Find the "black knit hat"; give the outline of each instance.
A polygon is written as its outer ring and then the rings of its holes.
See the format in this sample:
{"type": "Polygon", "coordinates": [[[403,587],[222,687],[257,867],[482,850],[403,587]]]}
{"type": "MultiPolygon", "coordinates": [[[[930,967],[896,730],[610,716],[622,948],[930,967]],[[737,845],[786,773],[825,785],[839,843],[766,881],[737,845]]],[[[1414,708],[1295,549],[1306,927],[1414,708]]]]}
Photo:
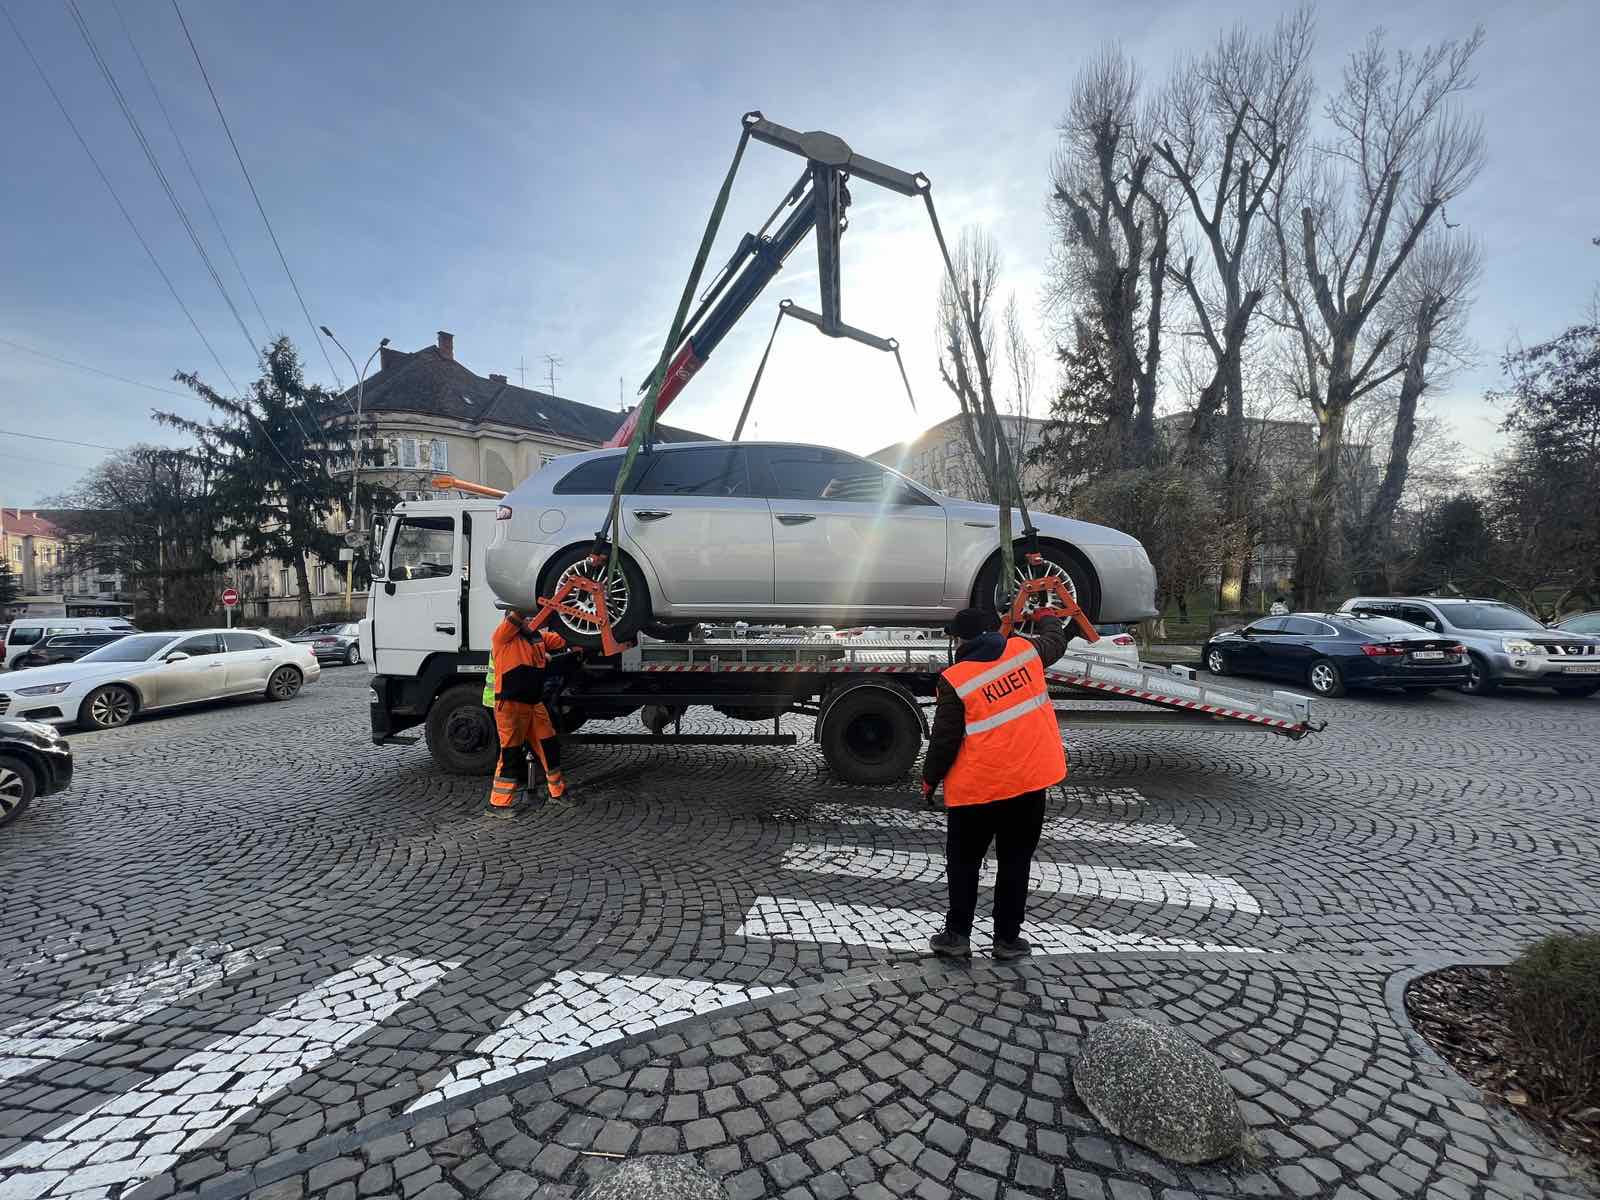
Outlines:
{"type": "Polygon", "coordinates": [[[960,611],[945,628],[945,632],[962,640],[968,640],[998,628],[998,621],[993,613],[974,607],[970,607],[960,611]]]}

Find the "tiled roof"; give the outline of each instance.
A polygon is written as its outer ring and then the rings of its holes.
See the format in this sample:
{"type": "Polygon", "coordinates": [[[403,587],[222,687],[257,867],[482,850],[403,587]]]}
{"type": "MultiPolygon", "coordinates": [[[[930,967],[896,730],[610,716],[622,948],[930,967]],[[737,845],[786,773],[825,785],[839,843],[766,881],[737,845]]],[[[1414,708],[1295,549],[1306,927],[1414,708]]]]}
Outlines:
{"type": "Polygon", "coordinates": [[[14,536],[39,536],[53,538],[65,537],[64,531],[43,517],[39,516],[36,509],[0,509],[0,525],[6,534],[14,536]]]}

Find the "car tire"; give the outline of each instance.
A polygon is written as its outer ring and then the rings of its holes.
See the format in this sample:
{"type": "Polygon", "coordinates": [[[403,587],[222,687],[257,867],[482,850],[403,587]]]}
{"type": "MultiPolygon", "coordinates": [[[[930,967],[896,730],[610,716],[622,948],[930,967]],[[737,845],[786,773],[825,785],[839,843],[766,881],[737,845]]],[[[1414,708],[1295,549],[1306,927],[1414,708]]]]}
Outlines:
{"type": "Polygon", "coordinates": [[[33,766],[21,759],[8,755],[0,755],[0,827],[21,815],[27,808],[37,792],[38,782],[33,766]]]}
{"type": "Polygon", "coordinates": [[[303,684],[303,677],[299,669],[292,666],[280,666],[271,673],[268,679],[265,694],[268,700],[276,702],[288,701],[298,694],[303,684]]]}
{"type": "MultiPolygon", "coordinates": [[[[642,574],[626,553],[620,556],[618,578],[608,591],[607,602],[613,635],[619,643],[631,642],[650,619],[650,599],[642,574]],[[613,606],[621,603],[620,615],[613,606]]],[[[569,573],[580,573],[594,578],[594,571],[605,572],[606,565],[591,569],[587,564],[591,551],[589,543],[572,547],[556,556],[545,570],[539,591],[542,597],[553,597],[569,573]]],[[[546,626],[561,635],[569,644],[587,649],[595,649],[601,646],[598,622],[581,622],[558,612],[546,626]]],[[[593,605],[586,593],[568,599],[576,607],[593,611],[593,605]]]]}
{"type": "Polygon", "coordinates": [[[1321,658],[1313,662],[1308,672],[1308,682],[1312,691],[1322,698],[1336,698],[1345,695],[1345,687],[1339,667],[1331,659],[1321,658]]]}
{"type": "Polygon", "coordinates": [[[362,660],[359,645],[353,644],[347,650],[343,659],[344,665],[353,667],[359,665],[362,660]]]}
{"type": "Polygon", "coordinates": [[[1458,686],[1458,690],[1468,695],[1490,695],[1498,689],[1498,684],[1490,673],[1487,661],[1475,652],[1469,652],[1469,677],[1467,682],[1458,686]]]}
{"type": "MultiPolygon", "coordinates": [[[[1059,546],[1043,545],[1039,548],[1044,570],[1031,570],[1023,556],[1025,552],[1020,543],[1016,548],[1015,571],[1019,579],[1040,577],[1044,574],[1053,574],[1065,578],[1068,588],[1091,622],[1098,621],[1099,600],[1096,581],[1090,568],[1073,553],[1059,546]]],[[[999,601],[997,594],[1000,581],[1001,563],[999,555],[995,555],[980,572],[974,590],[974,606],[991,613],[998,613],[999,601]]]]}
{"type": "Polygon", "coordinates": [[[482,683],[454,685],[439,694],[430,706],[424,729],[426,744],[435,762],[448,774],[484,776],[493,772],[499,753],[498,735],[492,709],[482,703],[482,683]]]}
{"type": "Polygon", "coordinates": [[[126,725],[138,709],[137,695],[127,686],[119,684],[107,684],[93,690],[86,696],[79,709],[78,722],[82,727],[93,730],[109,730],[126,725]]]}
{"type": "Polygon", "coordinates": [[[1600,692],[1600,683],[1590,683],[1576,686],[1561,686],[1554,689],[1562,697],[1571,698],[1585,698],[1600,692]]]}
{"type": "Polygon", "coordinates": [[[1225,654],[1219,649],[1213,648],[1207,651],[1205,658],[1205,668],[1212,674],[1218,676],[1225,676],[1229,674],[1225,654]]]}

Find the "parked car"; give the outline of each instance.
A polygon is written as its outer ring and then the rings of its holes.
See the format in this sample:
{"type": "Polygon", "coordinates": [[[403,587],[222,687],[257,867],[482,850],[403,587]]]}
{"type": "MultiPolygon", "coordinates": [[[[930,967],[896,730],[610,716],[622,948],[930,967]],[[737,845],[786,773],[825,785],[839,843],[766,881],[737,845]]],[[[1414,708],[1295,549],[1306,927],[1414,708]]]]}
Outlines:
{"type": "Polygon", "coordinates": [[[289,643],[309,645],[318,661],[333,661],[352,666],[361,663],[361,654],[359,644],[359,627],[357,622],[340,622],[309,626],[286,639],[289,643]]]}
{"type": "Polygon", "coordinates": [[[1552,624],[1551,628],[1568,633],[1595,636],[1600,636],[1600,611],[1590,611],[1570,615],[1552,624]]]}
{"type": "Polygon", "coordinates": [[[1400,619],[1360,614],[1297,613],[1260,619],[1245,627],[1214,634],[1203,647],[1202,660],[1210,673],[1251,675],[1305,684],[1319,696],[1338,697],[1351,688],[1388,688],[1420,693],[1464,684],[1468,678],[1467,650],[1451,637],[1442,637],[1400,619]]]}
{"type": "Polygon", "coordinates": [[[50,726],[28,721],[0,719],[0,827],[18,817],[34,799],[61,791],[70,784],[73,773],[73,756],[66,739],[50,726]]]}
{"type": "MultiPolygon", "coordinates": [[[[1092,643],[1080,636],[1070,636],[1068,644],[1068,652],[1090,653],[1098,656],[1124,659],[1131,665],[1137,665],[1139,660],[1137,639],[1129,633],[1125,623],[1096,624],[1098,640],[1092,643]]],[[[1074,635],[1075,626],[1068,624],[1067,629],[1068,635],[1074,635]]]]}
{"type": "Polygon", "coordinates": [[[118,632],[61,634],[50,636],[28,648],[13,662],[12,670],[20,670],[75,661],[91,651],[128,635],[118,632]]]}
{"type": "Polygon", "coordinates": [[[309,647],[289,644],[274,637],[242,630],[214,629],[128,635],[71,663],[8,673],[0,683],[0,715],[57,725],[77,724],[90,729],[110,729],[126,724],[136,714],[231,696],[260,695],[279,702],[293,698],[305,683],[319,680],[322,668],[309,647]]]}
{"type": "Polygon", "coordinates": [[[1341,605],[1341,611],[1394,617],[1422,626],[1437,635],[1462,643],[1470,654],[1469,675],[1461,690],[1474,694],[1485,694],[1507,685],[1550,687],[1562,695],[1580,697],[1600,692],[1600,637],[1550,629],[1515,606],[1494,600],[1423,597],[1355,597],[1341,605]]]}
{"type": "MultiPolygon", "coordinates": [[[[879,464],[831,448],[777,443],[663,445],[639,459],[622,503],[618,533],[621,569],[608,585],[607,603],[614,628],[626,637],[650,622],[681,623],[755,618],[804,625],[941,625],[970,604],[994,605],[999,586],[998,507],[940,496],[879,464]]],[[[487,582],[502,600],[532,608],[572,576],[601,572],[588,562],[594,535],[604,521],[624,451],[600,450],[555,459],[504,498],[487,553],[487,582]]],[[[1096,621],[1131,621],[1155,615],[1153,567],[1137,539],[1111,528],[1035,512],[1044,572],[1059,577],[1096,621]]],[[[451,553],[427,518],[416,518],[415,536],[403,524],[394,541],[388,582],[448,572],[451,553]]],[[[595,622],[561,614],[563,632],[585,646],[596,642],[595,622]]],[[[1018,577],[1034,574],[1018,557],[1018,577]]],[[[593,612],[587,594],[573,603],[593,612]]]]}
{"type": "Polygon", "coordinates": [[[5,635],[3,659],[6,667],[13,667],[17,659],[30,648],[46,638],[53,636],[102,632],[132,633],[139,630],[124,618],[52,617],[38,618],[20,617],[12,620],[5,635]]]}

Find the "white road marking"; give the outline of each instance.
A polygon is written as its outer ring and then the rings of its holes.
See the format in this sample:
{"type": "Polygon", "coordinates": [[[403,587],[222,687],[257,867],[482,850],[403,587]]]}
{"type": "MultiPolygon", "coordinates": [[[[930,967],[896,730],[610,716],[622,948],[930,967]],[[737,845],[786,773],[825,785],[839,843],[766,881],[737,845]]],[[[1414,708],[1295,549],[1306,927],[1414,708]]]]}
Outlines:
{"type": "Polygon", "coordinates": [[[407,1107],[409,1112],[584,1051],[691,1016],[706,1013],[788,989],[649,975],[619,976],[587,971],[562,971],[534,991],[525,1003],[506,1017],[499,1027],[472,1048],[471,1056],[457,1063],[437,1086],[407,1107]]]}
{"type": "Polygon", "coordinates": [[[69,1004],[44,1017],[31,1019],[7,1030],[0,1038],[0,1081],[26,1073],[77,1052],[94,1043],[112,1038],[119,1030],[138,1023],[182,999],[209,989],[252,963],[266,959],[280,947],[272,946],[240,950],[216,943],[195,945],[172,957],[141,966],[78,1001],[69,1004]]]}
{"type": "MultiPolygon", "coordinates": [[[[1198,873],[1056,862],[1035,858],[1031,868],[1030,891],[1182,906],[1230,909],[1259,914],[1261,905],[1233,878],[1198,873]]],[[[800,844],[785,850],[781,864],[785,869],[855,877],[865,880],[892,878],[940,884],[945,880],[945,855],[916,850],[893,850],[837,844],[800,844]]],[[[980,885],[993,886],[996,875],[995,861],[986,858],[980,872],[980,885]]]]}
{"type": "Polygon", "coordinates": [[[14,1200],[44,1195],[108,1197],[116,1185],[145,1180],[174,1166],[185,1152],[204,1144],[256,1106],[332,1056],[426,990],[456,964],[376,954],[362,959],[236,1033],[183,1058],[169,1070],[20,1146],[0,1160],[0,1177],[14,1200]],[[22,1168],[43,1168],[30,1175],[11,1175],[22,1168]]]}
{"type": "MultiPolygon", "coordinates": [[[[927,910],[833,903],[761,895],[749,909],[736,935],[746,938],[848,945],[895,951],[927,949],[927,937],[943,928],[944,913],[927,910]]],[[[1256,948],[1033,921],[1024,923],[1023,934],[1037,950],[1047,953],[1198,952],[1260,953],[1256,948]]],[[[975,927],[971,941],[975,952],[986,951],[992,945],[990,934],[975,927]]]]}
{"type": "MultiPolygon", "coordinates": [[[[1195,843],[1171,824],[1104,821],[1054,815],[1045,819],[1043,835],[1046,840],[1182,848],[1195,848],[1195,843]]],[[[806,821],[797,824],[828,826],[867,826],[943,833],[946,828],[945,812],[937,809],[918,810],[874,807],[828,802],[809,807],[806,821]]]]}

